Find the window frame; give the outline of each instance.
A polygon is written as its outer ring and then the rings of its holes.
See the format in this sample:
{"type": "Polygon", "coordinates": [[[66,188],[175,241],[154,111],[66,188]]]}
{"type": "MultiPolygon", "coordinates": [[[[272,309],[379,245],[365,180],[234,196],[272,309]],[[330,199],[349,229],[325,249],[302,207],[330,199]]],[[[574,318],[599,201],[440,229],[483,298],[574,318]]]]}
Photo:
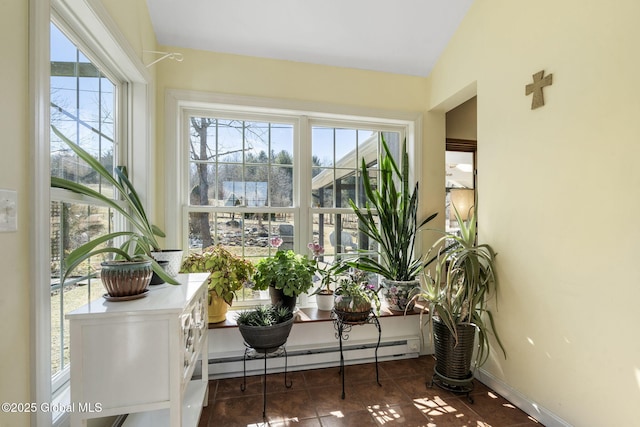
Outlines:
{"type": "MultiPolygon", "coordinates": [[[[311,178],[312,174],[311,135],[312,126],[325,126],[396,132],[406,139],[412,165],[411,170],[415,170],[415,164],[420,154],[420,143],[422,136],[422,113],[350,107],[311,102],[301,102],[278,99],[169,89],[166,94],[165,113],[166,134],[165,183],[166,192],[165,209],[167,243],[188,249],[188,212],[221,210],[221,208],[188,207],[189,148],[183,142],[189,140],[188,118],[195,112],[199,115],[212,117],[283,122],[294,123],[294,206],[289,208],[251,209],[256,212],[291,211],[295,216],[294,251],[305,254],[308,250],[306,246],[312,237],[313,226],[312,219],[315,213],[352,213],[351,208],[314,208],[312,201],[311,178]]],[[[300,306],[306,306],[310,303],[304,294],[300,299],[300,306]]],[[[413,175],[409,180],[416,182],[413,175]]]]}
{"type": "MultiPolygon", "coordinates": [[[[32,164],[32,205],[35,213],[30,225],[32,238],[30,246],[33,275],[31,283],[31,359],[32,373],[30,382],[32,401],[37,403],[64,402],[69,399],[68,380],[54,396],[53,392],[51,370],[51,340],[49,274],[50,251],[49,247],[50,231],[50,132],[50,25],[53,21],[66,35],[73,34],[73,40],[90,60],[98,64],[117,81],[126,82],[118,101],[120,130],[115,136],[119,141],[120,158],[113,161],[128,165],[131,178],[143,197],[150,195],[152,190],[153,152],[150,144],[151,126],[133,126],[134,123],[151,123],[153,119],[153,92],[149,87],[151,79],[146,68],[99,0],[30,0],[29,8],[30,32],[29,50],[30,68],[30,139],[34,160],[32,164]],[[127,141],[137,141],[128,145],[127,141]]],[[[68,414],[53,414],[42,410],[31,414],[31,424],[45,426],[58,425],[67,421],[68,414]]]]}

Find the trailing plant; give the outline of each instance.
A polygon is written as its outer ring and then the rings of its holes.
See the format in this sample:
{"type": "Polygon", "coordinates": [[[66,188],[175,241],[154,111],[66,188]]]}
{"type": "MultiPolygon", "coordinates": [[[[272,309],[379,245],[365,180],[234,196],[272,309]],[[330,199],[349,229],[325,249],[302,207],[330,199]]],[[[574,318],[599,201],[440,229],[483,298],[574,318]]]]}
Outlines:
{"type": "Polygon", "coordinates": [[[294,297],[308,291],[312,286],[312,280],[316,269],[314,262],[305,255],[297,254],[291,250],[278,250],[273,257],[269,257],[259,260],[256,266],[256,270],[253,276],[254,289],[259,290],[266,290],[271,286],[283,291],[284,295],[294,297]]]}
{"type": "Polygon", "coordinates": [[[164,281],[173,284],[180,284],[174,278],[165,273],[164,269],[151,257],[151,252],[160,248],[156,237],[165,237],[164,232],[158,227],[150,222],[143,205],[133,185],[128,177],[126,166],[119,166],[114,169],[115,176],[109,171],[96,159],[78,145],[73,142],[52,125],[50,129],[103,179],[111,184],[118,193],[120,200],[114,200],[85,185],[62,178],[51,176],[51,187],[65,189],[97,201],[120,213],[131,226],[131,231],[121,231],[108,233],[90,241],[73,250],[66,258],[62,280],[62,284],[71,272],[84,261],[93,256],[103,253],[113,253],[116,259],[131,260],[147,259],[152,261],[152,268],[164,281]],[[108,246],[118,239],[123,242],[120,246],[108,246]]]}
{"type": "MultiPolygon", "coordinates": [[[[414,256],[416,234],[419,228],[436,217],[437,213],[432,214],[418,225],[417,219],[418,201],[418,182],[411,191],[409,184],[409,162],[405,139],[402,145],[400,168],[393,158],[387,143],[382,135],[383,154],[380,160],[378,186],[374,186],[375,178],[370,176],[365,159],[362,160],[361,172],[366,200],[364,207],[358,207],[352,199],[348,201],[359,221],[359,231],[377,243],[376,258],[364,254],[350,264],[356,268],[378,274],[389,280],[404,281],[414,280],[423,267],[422,260],[414,256]]],[[[367,252],[364,248],[360,252],[367,252]]]]}
{"type": "Polygon", "coordinates": [[[294,316],[288,307],[268,305],[261,305],[249,310],[240,311],[236,316],[236,321],[238,325],[255,326],[271,326],[288,321],[294,316]]]}
{"type": "Polygon", "coordinates": [[[477,328],[479,337],[479,348],[477,358],[477,366],[485,363],[489,356],[489,331],[493,334],[505,357],[506,353],[495,328],[493,316],[487,305],[492,296],[496,297],[497,285],[497,277],[494,264],[496,254],[489,244],[476,244],[476,209],[472,208],[471,214],[467,221],[462,219],[457,209],[453,206],[460,229],[458,233],[446,233],[434,243],[430,251],[437,251],[434,277],[428,273],[424,274],[424,284],[415,298],[422,298],[427,302],[422,311],[428,311],[428,324],[436,315],[452,334],[457,343],[458,338],[456,324],[472,324],[477,328]],[[442,249],[451,240],[453,244],[442,249]]]}
{"type": "Polygon", "coordinates": [[[220,245],[207,247],[202,253],[192,253],[183,260],[181,271],[183,273],[210,272],[207,281],[208,291],[213,292],[231,306],[237,292],[248,282],[255,270],[254,265],[250,262],[229,252],[220,245]]]}

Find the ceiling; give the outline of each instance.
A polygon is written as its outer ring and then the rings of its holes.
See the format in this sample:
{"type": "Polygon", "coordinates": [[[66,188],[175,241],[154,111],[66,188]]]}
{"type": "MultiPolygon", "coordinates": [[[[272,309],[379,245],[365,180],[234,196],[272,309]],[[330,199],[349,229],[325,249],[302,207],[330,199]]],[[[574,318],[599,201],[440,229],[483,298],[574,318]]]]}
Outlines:
{"type": "Polygon", "coordinates": [[[419,76],[427,76],[474,0],[226,0],[147,0],[153,26],[159,43],[176,48],[187,48],[267,58],[419,76]]]}

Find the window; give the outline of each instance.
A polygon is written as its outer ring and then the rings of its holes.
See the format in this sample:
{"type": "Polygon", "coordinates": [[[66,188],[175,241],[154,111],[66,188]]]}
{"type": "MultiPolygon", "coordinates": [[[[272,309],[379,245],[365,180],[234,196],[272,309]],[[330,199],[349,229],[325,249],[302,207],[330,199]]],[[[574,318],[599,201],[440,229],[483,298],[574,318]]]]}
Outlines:
{"type": "MultiPolygon", "coordinates": [[[[276,249],[270,246],[270,238],[278,236],[284,241],[280,248],[308,254],[307,243],[315,240],[325,247],[324,261],[331,262],[339,258],[354,256],[359,249],[374,249],[358,229],[357,217],[351,211],[350,200],[361,206],[364,202],[361,175],[361,164],[364,159],[369,174],[376,176],[383,135],[394,152],[398,152],[408,126],[391,125],[383,120],[377,122],[318,118],[309,115],[273,112],[265,114],[257,108],[250,107],[231,113],[227,109],[203,108],[200,104],[197,109],[185,108],[176,114],[183,118],[180,125],[184,130],[178,151],[183,157],[183,183],[179,191],[183,208],[182,246],[192,251],[199,251],[214,244],[221,244],[228,250],[255,262],[274,253],[276,249]]],[[[267,294],[246,290],[236,304],[248,303],[267,298],[267,294]]]]}
{"type": "MultiPolygon", "coordinates": [[[[35,276],[31,291],[34,306],[31,338],[34,344],[32,402],[53,402],[57,408],[68,407],[70,398],[68,380],[70,362],[68,358],[69,338],[63,314],[103,294],[96,280],[82,277],[93,272],[99,260],[95,260],[75,272],[76,276],[63,285],[59,283],[60,265],[68,251],[81,242],[98,234],[123,226],[109,210],[73,194],[50,188],[50,173],[90,185],[107,195],[113,195],[113,189],[93,176],[87,167],[75,159],[61,142],[52,135],[50,125],[54,125],[65,135],[95,155],[104,165],[125,164],[129,166],[130,175],[143,196],[148,196],[147,172],[149,168],[148,128],[144,126],[131,127],[131,123],[145,123],[149,121],[148,74],[140,59],[129,54],[130,50],[118,43],[124,38],[104,9],[89,0],[30,1],[30,84],[33,97],[31,109],[33,160],[33,228],[31,249],[35,276]],[[127,145],[128,139],[135,140],[135,144],[127,145]],[[129,162],[125,162],[124,153],[129,156],[129,162]]],[[[32,414],[32,424],[46,426],[65,424],[69,413],[38,411],[32,414]]]]}
{"type": "MultiPolygon", "coordinates": [[[[103,73],[97,65],[89,60],[83,53],[53,22],[50,31],[51,78],[50,83],[50,123],[68,138],[92,154],[108,169],[113,169],[117,146],[115,142],[117,85],[103,73]]],[[[64,318],[65,314],[103,295],[104,289],[96,275],[102,258],[96,257],[76,270],[63,284],[60,280],[66,254],[82,244],[112,230],[113,226],[113,214],[108,208],[84,202],[75,195],[61,190],[52,191],[50,212],[51,294],[51,371],[54,391],[69,380],[69,335],[68,322],[64,318]]],[[[75,181],[87,185],[108,196],[114,196],[114,188],[101,181],[87,164],[83,162],[52,132],[50,136],[50,169],[52,175],[75,181]]]]}

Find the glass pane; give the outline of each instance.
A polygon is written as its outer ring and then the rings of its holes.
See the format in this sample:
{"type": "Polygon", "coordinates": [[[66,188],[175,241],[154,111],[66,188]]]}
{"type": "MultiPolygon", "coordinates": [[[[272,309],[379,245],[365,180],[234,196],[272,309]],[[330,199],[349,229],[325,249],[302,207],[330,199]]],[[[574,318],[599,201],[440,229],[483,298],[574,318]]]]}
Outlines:
{"type": "Polygon", "coordinates": [[[323,246],[325,253],[325,257],[336,257],[343,258],[348,255],[355,256],[359,247],[358,243],[363,239],[358,229],[358,224],[356,214],[339,214],[317,213],[313,215],[313,240],[323,246]]]}
{"type": "Polygon", "coordinates": [[[293,168],[289,166],[271,166],[270,187],[270,191],[269,193],[270,201],[269,205],[273,207],[288,207],[293,206],[293,168]]]}
{"type": "MultiPolygon", "coordinates": [[[[51,24],[51,125],[58,129],[65,137],[80,146],[98,160],[107,170],[112,171],[114,164],[114,137],[115,85],[70,42],[55,26],[51,24]]],[[[61,177],[90,186],[108,196],[113,195],[113,187],[104,181],[87,165],[77,157],[63,140],[51,131],[51,172],[53,176],[61,177]]]]}
{"type": "Polygon", "coordinates": [[[202,206],[215,205],[216,197],[216,182],[215,169],[213,165],[206,163],[190,163],[189,168],[189,186],[190,190],[189,195],[189,205],[202,206]]]}
{"type": "Polygon", "coordinates": [[[100,267],[99,263],[106,259],[106,255],[95,256],[75,269],[67,279],[63,287],[61,283],[61,266],[64,261],[64,255],[83,244],[111,230],[111,214],[109,209],[82,204],[72,204],[56,202],[51,202],[50,221],[51,238],[50,242],[51,258],[51,338],[52,376],[63,369],[69,364],[69,336],[68,323],[63,319],[64,314],[102,296],[105,292],[100,280],[95,277],[100,267]]]}
{"type": "Polygon", "coordinates": [[[350,207],[349,200],[356,201],[356,187],[355,170],[351,169],[337,169],[336,172],[335,186],[336,194],[336,207],[350,207]]]}
{"type": "Polygon", "coordinates": [[[312,127],[312,156],[314,165],[323,166],[333,166],[334,162],[334,137],[332,128],[320,127],[312,127]]]}
{"type": "Polygon", "coordinates": [[[220,244],[233,253],[254,260],[264,257],[273,255],[277,249],[271,246],[270,241],[272,237],[280,237],[283,241],[280,249],[293,249],[294,222],[292,214],[279,213],[229,212],[213,213],[193,212],[189,213],[189,239],[191,251],[199,251],[213,244],[220,244]]]}
{"type": "MultiPolygon", "coordinates": [[[[50,58],[51,62],[50,93],[51,102],[50,117],[51,125],[57,129],[68,139],[81,147],[101,163],[109,171],[113,171],[116,157],[114,135],[116,134],[115,111],[116,87],[55,25],[51,24],[50,58]]],[[[64,270],[65,256],[81,245],[113,230],[114,215],[109,209],[85,204],[65,203],[53,201],[50,208],[51,290],[51,371],[53,376],[59,375],[69,364],[69,328],[63,315],[102,296],[105,291],[97,275],[101,263],[109,255],[98,255],[83,263],[68,275],[65,283],[61,284],[61,275],[64,270]]],[[[79,159],[66,143],[52,131],[50,139],[50,163],[52,175],[84,184],[109,197],[115,196],[113,186],[106,182],[87,164],[79,159]]],[[[115,246],[120,242],[108,242],[102,246],[115,246]]]]}
{"type": "Polygon", "coordinates": [[[334,183],[335,179],[334,174],[334,169],[330,168],[313,168],[319,172],[312,178],[312,186],[313,206],[320,207],[333,207],[334,183]]]}

